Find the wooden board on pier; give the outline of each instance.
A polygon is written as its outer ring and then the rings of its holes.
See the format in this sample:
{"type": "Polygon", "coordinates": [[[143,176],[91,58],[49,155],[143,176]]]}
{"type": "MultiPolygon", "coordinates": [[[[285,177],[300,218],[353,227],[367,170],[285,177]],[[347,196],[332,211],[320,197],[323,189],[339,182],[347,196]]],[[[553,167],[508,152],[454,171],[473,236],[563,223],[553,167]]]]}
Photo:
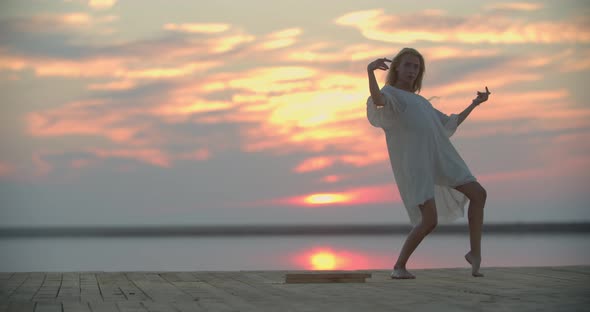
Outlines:
{"type": "Polygon", "coordinates": [[[288,283],[364,283],[366,278],[370,278],[372,274],[368,273],[356,273],[352,272],[340,273],[328,273],[323,272],[319,273],[290,273],[285,275],[285,282],[288,283]]]}

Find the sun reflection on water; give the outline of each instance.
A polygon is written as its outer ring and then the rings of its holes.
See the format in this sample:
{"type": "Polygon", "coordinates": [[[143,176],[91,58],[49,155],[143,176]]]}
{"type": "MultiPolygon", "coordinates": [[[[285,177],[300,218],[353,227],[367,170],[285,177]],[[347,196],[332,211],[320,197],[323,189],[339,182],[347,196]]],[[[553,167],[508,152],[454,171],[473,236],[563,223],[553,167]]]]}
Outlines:
{"type": "Polygon", "coordinates": [[[347,250],[338,250],[328,247],[316,247],[297,254],[294,258],[297,267],[307,270],[351,270],[364,269],[372,267],[369,257],[358,252],[354,252],[347,250]]]}

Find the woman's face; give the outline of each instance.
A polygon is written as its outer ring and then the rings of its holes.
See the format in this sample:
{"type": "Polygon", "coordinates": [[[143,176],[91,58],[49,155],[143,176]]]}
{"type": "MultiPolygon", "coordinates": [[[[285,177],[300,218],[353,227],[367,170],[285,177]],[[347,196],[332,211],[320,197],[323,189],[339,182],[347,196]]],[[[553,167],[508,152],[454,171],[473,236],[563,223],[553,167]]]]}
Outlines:
{"type": "Polygon", "coordinates": [[[420,58],[412,54],[405,54],[401,57],[399,66],[396,67],[397,75],[397,80],[402,82],[407,83],[412,86],[418,75],[420,70],[420,58]]]}

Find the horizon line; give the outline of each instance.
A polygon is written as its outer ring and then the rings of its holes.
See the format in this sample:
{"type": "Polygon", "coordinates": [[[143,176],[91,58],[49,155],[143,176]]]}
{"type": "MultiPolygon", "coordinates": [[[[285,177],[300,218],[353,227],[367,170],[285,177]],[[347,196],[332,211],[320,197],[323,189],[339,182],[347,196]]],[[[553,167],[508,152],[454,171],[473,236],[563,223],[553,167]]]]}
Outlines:
{"type": "MultiPolygon", "coordinates": [[[[370,235],[407,234],[413,227],[408,224],[381,224],[278,224],[220,225],[135,225],[79,226],[24,226],[0,227],[0,238],[13,237],[160,237],[183,236],[291,236],[314,235],[370,235]]],[[[511,223],[494,223],[484,224],[483,233],[505,234],[528,233],[590,233],[590,222],[513,222],[511,223]]],[[[468,227],[466,222],[465,224],[441,224],[436,227],[433,233],[446,234],[468,234],[468,227]]]]}

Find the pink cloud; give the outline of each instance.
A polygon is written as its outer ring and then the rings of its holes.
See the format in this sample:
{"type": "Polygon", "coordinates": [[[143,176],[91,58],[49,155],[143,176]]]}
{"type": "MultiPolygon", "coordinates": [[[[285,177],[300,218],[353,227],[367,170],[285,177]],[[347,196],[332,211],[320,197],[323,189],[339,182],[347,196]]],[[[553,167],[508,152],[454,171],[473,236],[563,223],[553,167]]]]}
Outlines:
{"type": "Polygon", "coordinates": [[[176,159],[191,160],[201,161],[209,159],[211,157],[211,153],[208,149],[204,148],[202,148],[187,153],[183,153],[178,155],[175,157],[176,159]]]}
{"type": "MultiPolygon", "coordinates": [[[[57,109],[33,112],[28,115],[29,132],[38,137],[77,135],[89,135],[103,137],[126,148],[115,147],[113,151],[100,153],[101,157],[133,158],[156,166],[171,166],[173,159],[207,160],[218,147],[173,155],[160,150],[158,143],[177,135],[173,133],[159,133],[159,123],[196,123],[203,124],[230,123],[238,125],[239,144],[244,152],[270,152],[281,155],[303,150],[318,153],[318,158],[305,161],[292,170],[299,173],[321,170],[337,163],[357,167],[363,167],[389,161],[382,130],[371,127],[366,120],[365,103],[368,93],[364,67],[367,59],[395,53],[385,44],[352,43],[344,45],[329,41],[315,42],[300,42],[303,29],[297,27],[275,31],[266,35],[254,36],[229,24],[168,24],[163,27],[171,31],[189,33],[204,39],[197,45],[189,40],[169,47],[156,43],[137,44],[130,47],[146,47],[159,52],[135,57],[118,57],[108,56],[76,61],[30,59],[15,57],[0,58],[0,67],[18,70],[30,67],[40,76],[93,78],[87,89],[105,91],[127,90],[140,86],[143,81],[155,82],[165,80],[177,83],[157,104],[140,110],[114,109],[99,114],[84,105],[66,105],[57,109]],[[208,61],[197,58],[237,50],[230,65],[223,61],[208,61]],[[355,70],[329,67],[344,61],[362,70],[355,70]],[[340,151],[337,157],[320,156],[327,149],[340,151]],[[130,121],[143,117],[157,120],[141,123],[130,121]],[[138,139],[138,134],[150,130],[150,138],[138,139]],[[257,61],[263,58],[266,65],[258,65],[257,61]],[[325,161],[321,164],[313,163],[320,159],[325,161]]],[[[493,91],[492,99],[470,116],[470,120],[478,122],[528,118],[532,124],[537,119],[545,121],[554,118],[552,124],[537,123],[534,128],[515,125],[501,129],[478,129],[466,135],[492,135],[501,131],[508,133],[518,127],[523,133],[555,127],[557,119],[560,126],[571,120],[581,126],[588,113],[572,108],[570,94],[563,89],[516,93],[504,91],[522,82],[534,82],[545,78],[534,66],[550,66],[561,61],[558,55],[535,54],[534,57],[505,62],[494,67],[472,72],[460,80],[424,89],[428,93],[443,97],[446,112],[459,112],[466,107],[473,94],[487,84],[493,91]]],[[[456,47],[447,43],[423,49],[427,59],[435,61],[466,57],[478,59],[501,55],[500,49],[473,49],[456,47]]],[[[462,30],[453,24],[466,22],[460,17],[450,17],[442,11],[426,11],[414,16],[429,16],[451,29],[462,30]]],[[[370,11],[343,20],[357,25],[371,15],[377,21],[386,18],[382,11],[370,11]]],[[[217,142],[228,142],[228,134],[218,134],[217,142]]],[[[342,177],[327,176],[325,182],[334,183],[342,177]]]]}
{"type": "Polygon", "coordinates": [[[533,181],[545,179],[553,179],[561,177],[565,177],[578,176],[590,170],[590,158],[579,156],[568,156],[564,155],[558,162],[554,158],[548,159],[548,164],[542,167],[530,168],[516,170],[495,172],[479,175],[477,180],[490,183],[505,182],[509,181],[527,183],[527,181],[533,181]]]}
{"type": "Polygon", "coordinates": [[[341,181],[345,178],[341,175],[329,175],[321,178],[321,181],[325,183],[336,183],[341,181]]]}
{"type": "Polygon", "coordinates": [[[80,159],[75,159],[70,162],[70,166],[75,169],[79,169],[84,168],[90,166],[93,162],[93,161],[89,159],[85,159],[79,158],[80,159]]]}
{"type": "Polygon", "coordinates": [[[53,166],[50,163],[43,159],[42,154],[40,153],[35,152],[32,156],[32,160],[36,176],[45,176],[53,170],[53,166]]]}
{"type": "Polygon", "coordinates": [[[67,135],[90,135],[106,137],[115,142],[129,142],[136,132],[140,131],[140,126],[126,125],[115,125],[123,122],[130,113],[121,111],[117,112],[96,113],[91,110],[92,106],[96,105],[100,105],[101,101],[84,101],[82,102],[75,102],[59,108],[50,110],[30,113],[27,116],[28,130],[31,135],[39,137],[64,136],[67,135]]]}
{"type": "Polygon", "coordinates": [[[442,11],[426,11],[403,15],[386,14],[381,8],[375,10],[357,11],[346,14],[336,19],[334,23],[344,26],[350,26],[359,30],[366,38],[374,40],[395,43],[412,43],[418,41],[445,42],[506,44],[515,43],[590,43],[590,30],[584,26],[584,17],[566,21],[530,21],[497,15],[489,17],[476,14],[465,17],[461,16],[452,16],[442,11]]]}
{"type": "Polygon", "coordinates": [[[0,176],[8,176],[12,175],[15,171],[15,167],[12,165],[6,162],[0,161],[0,176]]]}
{"type": "Polygon", "coordinates": [[[155,149],[118,149],[112,150],[96,149],[92,148],[87,151],[92,153],[96,156],[102,158],[116,158],[133,159],[148,164],[155,166],[163,167],[167,168],[171,166],[170,158],[165,152],[155,149]]]}

